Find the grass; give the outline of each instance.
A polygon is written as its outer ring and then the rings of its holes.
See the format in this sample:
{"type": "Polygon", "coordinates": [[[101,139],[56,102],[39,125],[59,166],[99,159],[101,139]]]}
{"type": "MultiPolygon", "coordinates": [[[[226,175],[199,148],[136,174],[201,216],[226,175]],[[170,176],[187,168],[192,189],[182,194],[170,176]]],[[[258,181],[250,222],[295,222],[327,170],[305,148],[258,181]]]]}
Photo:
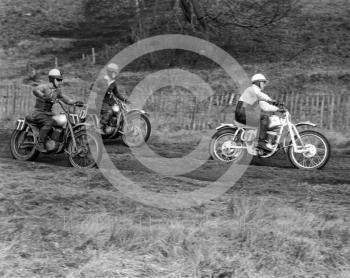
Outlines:
{"type": "Polygon", "coordinates": [[[129,214],[114,216],[107,213],[89,215],[79,220],[72,219],[69,231],[70,237],[77,237],[83,240],[81,245],[76,247],[89,254],[90,259],[77,270],[73,271],[68,277],[235,277],[348,277],[350,273],[349,260],[350,250],[349,245],[350,225],[342,219],[326,219],[307,210],[301,211],[284,204],[280,200],[272,198],[251,197],[243,195],[235,195],[231,198],[225,197],[226,210],[219,213],[219,217],[213,217],[207,209],[200,213],[186,213],[186,217],[176,216],[167,216],[139,219],[137,215],[129,214]]]}
{"type": "MultiPolygon", "coordinates": [[[[350,273],[350,249],[349,244],[350,232],[348,199],[349,193],[346,172],[333,168],[320,172],[308,172],[282,168],[253,166],[235,187],[226,194],[204,205],[190,209],[173,211],[148,207],[126,198],[105,180],[97,168],[87,171],[58,166],[53,162],[45,163],[42,156],[41,161],[24,163],[1,158],[0,165],[0,189],[0,276],[5,277],[153,277],[236,277],[240,278],[263,277],[269,278],[292,277],[327,277],[336,278],[348,277],[350,273]]],[[[130,165],[123,173],[132,177],[160,190],[181,190],[192,183],[186,184],[183,179],[174,179],[143,172],[127,154],[118,151],[119,163],[130,165]]],[[[208,174],[218,171],[213,162],[204,171],[208,174]]],[[[185,140],[185,134],[177,133],[178,138],[185,140]]],[[[194,184],[201,183],[193,180],[194,184]]]]}

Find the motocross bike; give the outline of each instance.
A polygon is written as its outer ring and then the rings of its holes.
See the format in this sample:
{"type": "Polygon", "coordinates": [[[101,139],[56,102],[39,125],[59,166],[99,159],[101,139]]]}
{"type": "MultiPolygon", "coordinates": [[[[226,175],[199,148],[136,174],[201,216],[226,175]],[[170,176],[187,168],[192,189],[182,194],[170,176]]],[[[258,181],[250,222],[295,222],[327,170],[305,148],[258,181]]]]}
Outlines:
{"type": "MultiPolygon", "coordinates": [[[[113,96],[115,104],[112,106],[113,114],[110,118],[108,123],[101,135],[103,139],[115,139],[121,136],[123,141],[128,147],[138,147],[145,143],[149,139],[151,132],[151,125],[147,114],[144,110],[131,109],[123,102],[113,96]]],[[[99,126],[99,117],[95,114],[91,114],[93,126],[94,124],[96,128],[99,126]]]]}
{"type": "Polygon", "coordinates": [[[242,162],[247,155],[257,156],[263,158],[267,158],[273,156],[278,150],[283,149],[287,154],[292,164],[299,169],[320,169],[326,165],[330,157],[330,145],[327,139],[320,133],[310,129],[298,132],[298,127],[316,127],[316,125],[308,121],[295,124],[292,123],[290,114],[283,104],[278,104],[283,110],[280,116],[274,115],[270,116],[270,121],[267,133],[268,140],[267,144],[270,150],[261,149],[257,147],[258,129],[255,127],[244,125],[236,121],[232,124],[222,124],[218,127],[216,132],[212,137],[210,144],[210,154],[214,160],[237,163],[242,162]]]}
{"type": "MultiPolygon", "coordinates": [[[[61,114],[53,116],[55,124],[49,133],[46,143],[47,154],[57,154],[65,152],[69,157],[70,164],[77,168],[89,168],[93,167],[100,162],[102,155],[102,143],[91,125],[82,122],[85,118],[87,114],[87,106],[83,105],[80,114],[70,113],[59,99],[55,103],[59,103],[63,111],[61,114]]],[[[25,118],[21,118],[17,120],[16,127],[11,136],[10,143],[10,150],[13,157],[18,160],[25,161],[33,161],[38,157],[39,152],[36,148],[38,140],[40,127],[29,116],[25,118]]]]}

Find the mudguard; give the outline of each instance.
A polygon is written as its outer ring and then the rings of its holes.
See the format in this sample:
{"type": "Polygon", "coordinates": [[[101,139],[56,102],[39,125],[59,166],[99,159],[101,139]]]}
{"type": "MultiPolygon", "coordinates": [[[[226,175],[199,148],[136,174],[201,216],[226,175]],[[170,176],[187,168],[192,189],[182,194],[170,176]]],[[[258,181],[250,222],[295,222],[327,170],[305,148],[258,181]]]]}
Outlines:
{"type": "Polygon", "coordinates": [[[92,126],[94,125],[87,123],[80,123],[78,124],[74,126],[73,125],[73,130],[74,132],[79,130],[83,128],[89,129],[94,127],[92,126]]]}
{"type": "Polygon", "coordinates": [[[148,113],[143,110],[133,109],[129,111],[126,113],[126,116],[140,115],[144,115],[148,117],[149,115],[148,113]]]}
{"type": "Polygon", "coordinates": [[[231,129],[236,129],[237,127],[233,124],[221,124],[220,126],[216,128],[217,131],[228,128],[231,129]]]}
{"type": "Polygon", "coordinates": [[[304,121],[306,122],[301,122],[296,124],[295,126],[297,127],[302,126],[309,126],[316,127],[317,125],[309,121],[304,121]]]}

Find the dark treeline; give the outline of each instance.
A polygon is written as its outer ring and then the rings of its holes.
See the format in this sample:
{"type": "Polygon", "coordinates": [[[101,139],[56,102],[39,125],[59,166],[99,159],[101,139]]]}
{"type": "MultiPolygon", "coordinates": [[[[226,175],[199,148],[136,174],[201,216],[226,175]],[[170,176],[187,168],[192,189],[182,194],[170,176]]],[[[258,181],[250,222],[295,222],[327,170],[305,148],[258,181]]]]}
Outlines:
{"type": "Polygon", "coordinates": [[[179,33],[193,35],[208,39],[226,49],[237,57],[253,58],[259,57],[268,62],[281,60],[290,61],[306,52],[313,53],[317,51],[346,58],[349,54],[349,23],[346,16],[349,11],[342,8],[342,1],[338,1],[327,11],[320,12],[317,6],[306,9],[307,1],[301,0],[117,0],[62,0],[58,1],[50,0],[34,0],[30,1],[22,0],[0,0],[1,7],[0,18],[1,43],[3,47],[11,47],[23,40],[36,40],[50,37],[69,38],[83,40],[86,47],[102,47],[106,45],[122,44],[127,45],[152,35],[172,33],[179,33]],[[199,13],[199,18],[193,16],[199,13]]]}

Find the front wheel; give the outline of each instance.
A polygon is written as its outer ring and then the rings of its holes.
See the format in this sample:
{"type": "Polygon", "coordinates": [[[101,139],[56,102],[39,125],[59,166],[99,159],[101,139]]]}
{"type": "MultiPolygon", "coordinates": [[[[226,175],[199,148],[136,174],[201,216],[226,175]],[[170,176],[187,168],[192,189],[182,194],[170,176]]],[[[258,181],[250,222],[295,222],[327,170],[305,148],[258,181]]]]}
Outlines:
{"type": "Polygon", "coordinates": [[[328,141],[321,133],[312,130],[308,130],[300,132],[300,139],[296,139],[297,146],[304,146],[304,152],[300,153],[295,152],[294,146],[291,144],[288,149],[288,155],[289,159],[294,166],[300,169],[306,169],[310,170],[315,169],[320,169],[324,167],[327,163],[330,157],[330,151],[331,153],[330,145],[328,141]]]}
{"type": "Polygon", "coordinates": [[[91,168],[97,165],[101,161],[102,155],[102,143],[98,135],[92,132],[84,130],[82,130],[74,134],[76,142],[77,147],[75,150],[72,138],[71,137],[68,146],[69,156],[69,160],[72,166],[76,168],[91,168]]]}
{"type": "Polygon", "coordinates": [[[34,136],[32,131],[30,130],[27,132],[25,128],[24,130],[14,130],[11,136],[10,143],[10,150],[13,157],[14,158],[18,160],[25,161],[32,161],[36,159],[40,153],[36,150],[34,136]]]}
{"type": "Polygon", "coordinates": [[[230,130],[221,130],[214,134],[210,143],[210,154],[213,159],[224,162],[232,162],[237,163],[241,161],[245,158],[247,152],[241,140],[237,140],[234,135],[234,131],[230,130]]]}
{"type": "Polygon", "coordinates": [[[149,120],[148,117],[143,114],[136,114],[138,115],[127,116],[127,126],[125,126],[123,131],[124,133],[122,137],[123,141],[127,146],[132,147],[138,147],[147,142],[150,136],[151,132],[151,125],[149,120]]]}

